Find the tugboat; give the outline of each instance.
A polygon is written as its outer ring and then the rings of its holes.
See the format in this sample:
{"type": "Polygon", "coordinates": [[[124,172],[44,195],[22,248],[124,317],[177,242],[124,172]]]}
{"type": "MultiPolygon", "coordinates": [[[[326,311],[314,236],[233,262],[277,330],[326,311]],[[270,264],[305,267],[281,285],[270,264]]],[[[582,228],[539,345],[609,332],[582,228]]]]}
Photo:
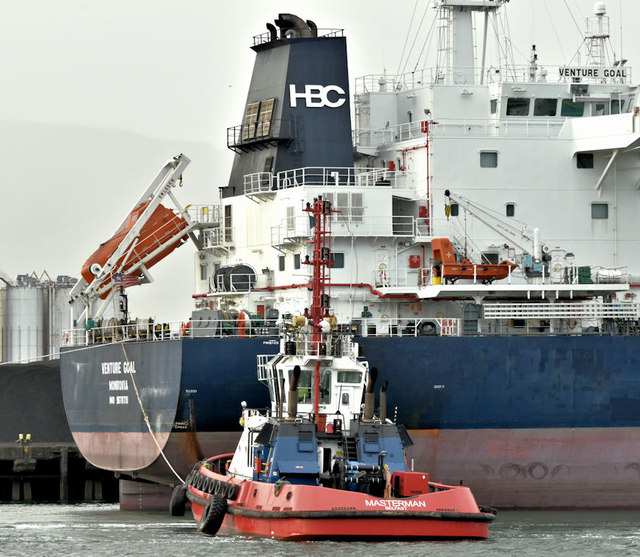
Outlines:
{"type": "Polygon", "coordinates": [[[330,308],[329,275],[332,264],[330,224],[333,211],[330,201],[317,198],[305,208],[314,229],[312,259],[303,262],[313,267],[311,308],[290,319],[282,331],[278,355],[258,357],[258,378],[268,385],[272,407],[264,412],[242,406],[243,432],[235,453],[216,456],[197,463],[184,484],[174,489],[170,513],[183,514],[187,498],[200,531],[211,536],[219,532],[255,535],[284,540],[374,538],[378,539],[417,538],[488,538],[489,523],[495,518],[495,511],[479,507],[468,487],[445,485],[431,481],[427,473],[409,471],[404,449],[412,444],[406,429],[386,417],[386,381],[380,391],[380,413],[374,415],[376,370],[359,358],[358,346],[349,335],[336,330],[336,320],[330,308]]]}

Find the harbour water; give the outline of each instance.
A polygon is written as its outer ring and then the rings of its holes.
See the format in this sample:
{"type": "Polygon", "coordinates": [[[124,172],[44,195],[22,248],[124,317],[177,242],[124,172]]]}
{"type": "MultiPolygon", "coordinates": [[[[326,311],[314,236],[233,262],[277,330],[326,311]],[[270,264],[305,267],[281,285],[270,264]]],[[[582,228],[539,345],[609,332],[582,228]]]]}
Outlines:
{"type": "Polygon", "coordinates": [[[316,556],[386,556],[393,555],[414,556],[433,555],[444,556],[515,555],[519,557],[547,555],[613,556],[640,555],[640,511],[502,511],[492,526],[490,539],[481,541],[359,542],[282,542],[244,537],[208,537],[198,533],[190,516],[176,518],[162,512],[121,512],[117,505],[87,504],[80,505],[0,504],[0,555],[10,557],[28,555],[32,557],[63,555],[70,557],[92,555],[155,557],[183,555],[213,555],[220,556],[269,555],[273,557],[316,556]]]}

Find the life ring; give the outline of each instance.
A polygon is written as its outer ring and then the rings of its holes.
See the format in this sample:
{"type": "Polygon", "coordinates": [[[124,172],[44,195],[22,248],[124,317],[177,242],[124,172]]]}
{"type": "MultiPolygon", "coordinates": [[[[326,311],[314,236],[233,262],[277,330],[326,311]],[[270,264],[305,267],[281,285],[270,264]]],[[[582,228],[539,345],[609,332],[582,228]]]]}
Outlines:
{"type": "Polygon", "coordinates": [[[187,489],[187,484],[183,484],[175,487],[173,490],[171,495],[169,508],[171,516],[184,516],[186,507],[187,497],[186,493],[187,489]]]}
{"type": "Polygon", "coordinates": [[[555,272],[560,272],[562,269],[562,264],[558,262],[553,266],[554,273],[555,272]]]}
{"type": "Polygon", "coordinates": [[[227,504],[226,499],[214,494],[211,497],[208,503],[205,507],[202,513],[199,526],[199,530],[203,533],[209,535],[215,535],[222,524],[227,508],[227,504]]]}
{"type": "Polygon", "coordinates": [[[380,316],[380,319],[381,323],[386,323],[389,321],[390,317],[389,315],[385,313],[380,316]]]}
{"type": "Polygon", "coordinates": [[[568,328],[571,330],[575,329],[577,325],[577,320],[575,319],[568,319],[567,322],[568,328]]]}
{"type": "Polygon", "coordinates": [[[378,271],[378,283],[382,285],[386,284],[388,282],[387,277],[387,269],[388,267],[386,263],[383,262],[379,264],[378,271]]]}

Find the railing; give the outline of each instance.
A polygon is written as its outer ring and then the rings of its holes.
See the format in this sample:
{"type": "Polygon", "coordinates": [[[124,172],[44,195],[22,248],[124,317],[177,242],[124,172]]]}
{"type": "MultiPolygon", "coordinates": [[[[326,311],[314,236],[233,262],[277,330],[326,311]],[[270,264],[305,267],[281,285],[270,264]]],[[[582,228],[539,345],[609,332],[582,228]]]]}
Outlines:
{"type": "Polygon", "coordinates": [[[484,317],[488,319],[552,319],[629,319],[636,320],[640,318],[640,304],[636,303],[488,303],[483,306],[484,317]]]}
{"type": "MultiPolygon", "coordinates": [[[[456,79],[461,75],[472,75],[474,80],[467,80],[466,86],[477,85],[481,83],[528,83],[532,82],[569,83],[576,83],[575,77],[570,72],[562,71],[565,67],[560,65],[546,65],[531,76],[531,65],[514,65],[504,68],[491,66],[486,68],[483,75],[480,68],[455,68],[433,67],[398,75],[368,75],[356,78],[355,83],[355,94],[407,92],[423,88],[432,84],[458,85],[463,88],[465,83],[455,83],[456,79]]],[[[586,83],[602,83],[619,84],[632,82],[631,67],[624,66],[624,76],[622,70],[610,72],[611,68],[607,68],[609,76],[600,71],[598,75],[588,75],[580,76],[577,82],[586,83]]]]}
{"type": "MultiPolygon", "coordinates": [[[[468,136],[481,137],[554,137],[558,134],[564,123],[564,119],[535,117],[518,119],[501,118],[459,120],[453,119],[439,120],[437,125],[430,127],[431,136],[435,138],[440,137],[464,137],[468,136]]],[[[390,144],[398,142],[420,139],[425,140],[425,134],[422,130],[421,121],[417,121],[383,128],[371,129],[355,129],[354,134],[354,139],[359,146],[374,146],[390,144]]]]}
{"type": "MultiPolygon", "coordinates": [[[[379,168],[327,167],[305,167],[279,172],[275,178],[275,184],[272,184],[270,189],[284,189],[302,186],[320,186],[329,187],[340,186],[363,187],[386,186],[396,189],[405,189],[413,187],[415,178],[412,173],[399,171],[391,171],[379,168]]],[[[260,178],[248,180],[252,183],[260,178]]],[[[247,178],[245,178],[245,189],[247,182],[247,178]]]]}
{"type": "Polygon", "coordinates": [[[268,121],[258,121],[248,124],[243,124],[227,128],[227,147],[234,150],[238,149],[249,148],[258,143],[274,140],[290,140],[294,138],[294,124],[291,120],[275,119],[268,121]]]}
{"type": "MultiPolygon", "coordinates": [[[[403,216],[366,217],[358,215],[350,215],[346,212],[333,215],[331,221],[331,232],[333,237],[391,237],[425,239],[433,236],[433,230],[430,236],[424,218],[402,215],[403,216]]],[[[288,243],[294,243],[301,239],[309,238],[311,234],[309,219],[306,215],[282,219],[281,224],[271,227],[271,242],[273,246],[282,246],[288,243]]]]}
{"type": "Polygon", "coordinates": [[[189,205],[186,209],[191,219],[196,222],[202,224],[218,225],[221,221],[220,214],[220,209],[218,205],[189,205]]]}
{"type": "Polygon", "coordinates": [[[233,243],[234,239],[234,229],[230,227],[225,227],[221,228],[215,228],[208,230],[203,230],[201,237],[202,241],[203,249],[208,249],[223,248],[227,245],[233,243]]]}
{"type": "MultiPolygon", "coordinates": [[[[317,28],[317,37],[325,37],[329,38],[334,37],[340,37],[344,36],[344,29],[333,28],[329,28],[325,29],[317,28]]],[[[253,36],[253,47],[258,46],[272,42],[272,38],[271,33],[267,32],[253,36]]]]}

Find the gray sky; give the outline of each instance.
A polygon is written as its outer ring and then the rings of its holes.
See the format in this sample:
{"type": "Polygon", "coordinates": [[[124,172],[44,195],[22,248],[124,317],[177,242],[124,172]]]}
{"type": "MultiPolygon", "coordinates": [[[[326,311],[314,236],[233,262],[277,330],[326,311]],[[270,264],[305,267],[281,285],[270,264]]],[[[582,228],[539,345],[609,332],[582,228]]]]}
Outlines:
{"type": "MultiPolygon", "coordinates": [[[[167,158],[183,150],[194,161],[185,174],[185,188],[177,194],[183,204],[212,202],[218,187],[226,183],[233,155],[226,147],[226,128],[240,123],[255,54],[249,48],[253,35],[265,32],[265,23],[285,11],[313,20],[321,28],[344,28],[347,39],[351,78],[383,72],[397,73],[416,0],[314,0],[302,1],[244,0],[223,3],[211,0],[0,0],[3,16],[0,22],[0,161],[2,165],[0,216],[0,269],[13,278],[20,273],[78,274],[83,261],[109,237],[167,158]]],[[[511,0],[508,11],[516,62],[525,64],[534,42],[542,64],[559,65],[569,61],[579,45],[585,18],[593,12],[593,0],[511,0]],[[567,8],[573,8],[574,23],[567,8]]],[[[134,314],[180,319],[189,315],[193,285],[193,249],[188,244],[151,270],[156,283],[130,290],[134,314]]],[[[615,50],[640,68],[640,46],[634,36],[640,19],[640,3],[636,0],[610,0],[607,4],[615,50]],[[622,46],[620,42],[620,11],[624,22],[622,46]]],[[[426,0],[417,5],[412,32],[422,17],[426,0]]],[[[414,48],[417,53],[423,41],[419,39],[414,48]]],[[[425,22],[433,17],[430,9],[425,22]]]]}

